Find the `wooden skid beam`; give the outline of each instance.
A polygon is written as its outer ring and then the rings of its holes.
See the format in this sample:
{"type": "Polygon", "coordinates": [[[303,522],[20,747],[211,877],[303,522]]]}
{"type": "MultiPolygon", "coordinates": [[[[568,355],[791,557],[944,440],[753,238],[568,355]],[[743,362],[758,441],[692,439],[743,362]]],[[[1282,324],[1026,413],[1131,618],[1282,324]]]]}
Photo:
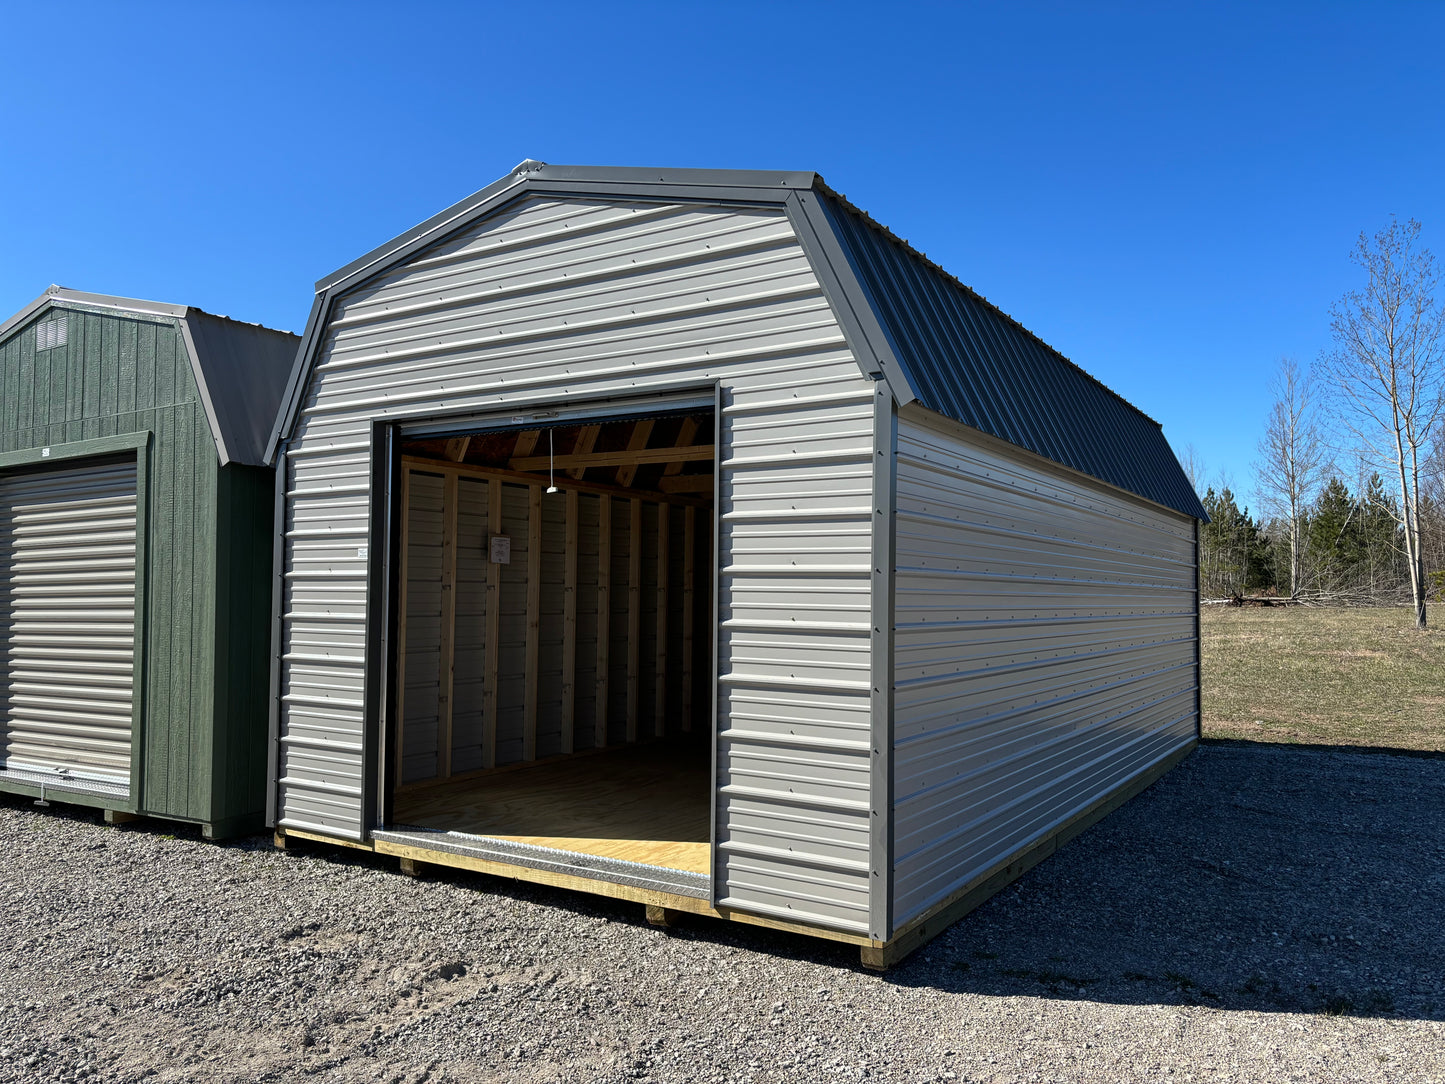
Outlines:
{"type": "Polygon", "coordinates": [[[542,553],[542,486],[535,485],[529,488],[529,510],[527,552],[525,659],[524,664],[524,700],[522,761],[530,761],[536,758],[538,719],[541,583],[542,553]]]}
{"type": "Polygon", "coordinates": [[[642,508],[642,501],[634,497],[630,502],[627,665],[627,721],[626,740],[630,742],[637,740],[638,727],[641,631],[642,508]]]}
{"type": "Polygon", "coordinates": [[[579,493],[574,490],[568,490],[565,499],[566,528],[565,533],[564,574],[561,709],[562,732],[561,739],[561,752],[572,753],[575,745],[577,610],[578,554],[580,537],[579,518],[579,493]]]}
{"type": "MultiPolygon", "coordinates": [[[[499,692],[498,688],[500,635],[502,565],[490,561],[489,554],[487,567],[483,689],[482,747],[482,765],[486,768],[494,767],[496,762],[499,692]]],[[[492,478],[488,483],[488,513],[486,532],[489,550],[491,536],[505,533],[502,517],[502,483],[492,478]]]]}
{"type": "Polygon", "coordinates": [[[545,471],[551,466],[559,470],[586,469],[605,466],[634,467],[641,465],[662,463],[669,464],[713,459],[715,452],[714,445],[693,445],[688,447],[627,450],[584,454],[569,454],[550,457],[545,455],[539,456],[513,457],[508,461],[508,469],[520,471],[545,471]]]}
{"type": "Polygon", "coordinates": [[[693,723],[693,673],[695,602],[694,582],[695,574],[696,508],[688,507],[683,510],[684,524],[683,596],[682,605],[682,731],[691,732],[693,723]]]}
{"type": "Polygon", "coordinates": [[[596,709],[594,719],[594,748],[604,748],[608,742],[610,679],[611,580],[612,530],[612,497],[604,494],[599,497],[599,541],[597,605],[596,688],[596,709]]]}

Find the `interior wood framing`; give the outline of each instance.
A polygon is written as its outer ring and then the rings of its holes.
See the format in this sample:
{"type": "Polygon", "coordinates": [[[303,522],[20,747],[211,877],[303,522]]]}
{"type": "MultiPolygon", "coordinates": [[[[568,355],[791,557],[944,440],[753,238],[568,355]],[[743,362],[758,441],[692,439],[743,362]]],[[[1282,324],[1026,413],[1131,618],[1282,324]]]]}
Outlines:
{"type": "MultiPolygon", "coordinates": [[[[516,622],[519,576],[484,556],[483,573],[472,559],[468,598],[481,630],[469,634],[467,729],[456,731],[459,636],[459,480],[486,481],[484,549],[494,536],[527,532],[513,544],[525,563],[525,613],[520,658],[520,758],[524,764],[538,761],[540,720],[548,719],[546,757],[694,731],[699,560],[698,510],[710,515],[712,475],[689,472],[689,465],[714,457],[714,445],[696,443],[704,428],[695,417],[656,432],[666,446],[647,448],[656,426],[648,418],[608,437],[606,424],[580,425],[566,440],[566,456],[535,456],[536,448],[550,449],[556,439],[539,428],[518,431],[513,444],[486,448],[486,434],[410,444],[402,454],[400,571],[397,646],[398,725],[394,737],[398,792],[500,769],[501,721],[507,720],[507,762],[517,758],[516,674],[516,622]],[[408,599],[414,554],[412,513],[417,473],[441,476],[440,626],[434,754],[429,744],[432,647],[437,641],[430,593],[435,590],[435,478],[427,483],[427,539],[416,599],[408,599]],[[408,606],[420,607],[426,635],[415,643],[411,695],[407,690],[408,606]],[[504,518],[504,486],[525,485],[525,525],[504,518]],[[645,467],[653,483],[687,483],[690,492],[674,494],[629,485],[645,467]],[[587,527],[587,587],[581,579],[584,498],[590,498],[587,527]],[[564,524],[559,566],[557,508],[546,501],[562,502],[564,524]],[[424,693],[417,718],[408,718],[407,697],[424,693]],[[592,698],[579,747],[579,704],[592,698]],[[586,617],[586,651],[578,645],[583,612],[586,617]],[[481,615],[476,615],[478,576],[483,576],[481,615]],[[452,761],[457,747],[467,754],[459,769],[452,761]],[[488,464],[466,461],[489,453],[488,464]],[[550,478],[560,493],[544,492],[550,478]]],[[[506,497],[514,517],[521,497],[506,497]]]]}

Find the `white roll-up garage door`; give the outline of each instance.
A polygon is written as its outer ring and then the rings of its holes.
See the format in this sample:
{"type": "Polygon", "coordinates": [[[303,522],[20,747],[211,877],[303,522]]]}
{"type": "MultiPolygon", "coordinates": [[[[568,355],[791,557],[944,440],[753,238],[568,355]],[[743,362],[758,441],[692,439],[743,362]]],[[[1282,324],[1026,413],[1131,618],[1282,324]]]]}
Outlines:
{"type": "Polygon", "coordinates": [[[133,459],[0,475],[0,671],[0,767],[9,777],[97,783],[109,792],[130,786],[136,586],[137,470],[133,459]]]}

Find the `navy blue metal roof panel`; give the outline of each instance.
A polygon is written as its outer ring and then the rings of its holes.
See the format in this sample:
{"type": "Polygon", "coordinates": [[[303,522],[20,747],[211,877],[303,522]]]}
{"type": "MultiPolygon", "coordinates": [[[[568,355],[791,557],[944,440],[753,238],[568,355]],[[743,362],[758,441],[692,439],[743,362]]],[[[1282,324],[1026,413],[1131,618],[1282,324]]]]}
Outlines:
{"type": "Polygon", "coordinates": [[[816,187],[832,227],[921,404],[955,420],[1194,518],[1208,517],[1157,423],[821,183],[816,187]]]}

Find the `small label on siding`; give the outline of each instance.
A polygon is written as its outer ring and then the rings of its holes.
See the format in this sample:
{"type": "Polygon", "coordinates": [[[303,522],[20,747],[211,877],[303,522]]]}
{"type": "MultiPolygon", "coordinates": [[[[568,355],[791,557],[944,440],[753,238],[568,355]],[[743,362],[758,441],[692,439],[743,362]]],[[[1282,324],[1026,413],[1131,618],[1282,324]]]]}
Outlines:
{"type": "Polygon", "coordinates": [[[493,535],[490,540],[489,560],[493,563],[504,565],[510,564],[511,540],[509,536],[501,535],[493,535]]]}
{"type": "Polygon", "coordinates": [[[357,557],[360,559],[367,559],[369,554],[369,548],[365,545],[357,547],[357,557]]]}
{"type": "Polygon", "coordinates": [[[48,446],[41,449],[41,458],[47,458],[50,456],[51,450],[48,446]]]}

